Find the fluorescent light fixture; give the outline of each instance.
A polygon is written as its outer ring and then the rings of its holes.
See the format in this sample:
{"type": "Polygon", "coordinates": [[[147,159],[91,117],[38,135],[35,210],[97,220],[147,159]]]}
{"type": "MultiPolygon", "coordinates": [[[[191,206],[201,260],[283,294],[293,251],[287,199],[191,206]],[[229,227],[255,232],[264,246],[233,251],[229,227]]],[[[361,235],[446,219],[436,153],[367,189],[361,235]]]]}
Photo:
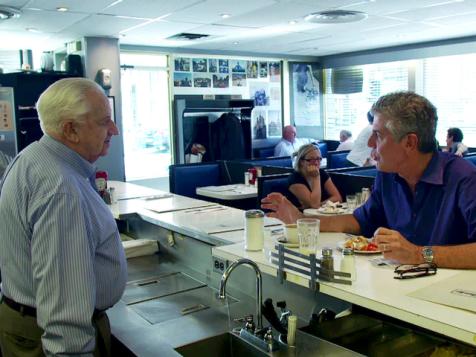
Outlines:
{"type": "Polygon", "coordinates": [[[297,23],[297,21],[296,20],[293,20],[289,21],[289,24],[292,25],[296,25],[297,23]]]}
{"type": "Polygon", "coordinates": [[[0,5],[0,20],[6,20],[12,18],[17,18],[21,15],[21,11],[18,9],[13,7],[3,6],[0,5]]]}
{"type": "Polygon", "coordinates": [[[331,24],[344,23],[355,22],[360,21],[367,18],[368,16],[366,13],[358,11],[342,10],[330,10],[326,11],[322,11],[311,14],[305,17],[305,20],[309,22],[323,24],[331,24]]]}
{"type": "Polygon", "coordinates": [[[224,13],[220,15],[223,19],[226,19],[231,17],[231,14],[225,13],[224,13]]]}
{"type": "Polygon", "coordinates": [[[59,12],[67,12],[69,9],[66,7],[58,7],[55,9],[59,12]]]}

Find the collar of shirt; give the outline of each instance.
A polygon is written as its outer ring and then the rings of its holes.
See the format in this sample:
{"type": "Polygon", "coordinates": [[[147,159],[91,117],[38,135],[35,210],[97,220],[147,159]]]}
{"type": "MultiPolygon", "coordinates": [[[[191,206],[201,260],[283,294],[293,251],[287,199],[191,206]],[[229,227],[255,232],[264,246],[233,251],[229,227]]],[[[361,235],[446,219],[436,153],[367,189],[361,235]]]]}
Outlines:
{"type": "MultiPolygon", "coordinates": [[[[441,155],[438,153],[434,153],[428,165],[425,169],[419,181],[420,182],[436,185],[443,185],[444,175],[444,170],[449,160],[449,155],[441,155]]],[[[405,180],[397,174],[395,174],[395,181],[401,183],[405,180]]]]}
{"type": "Polygon", "coordinates": [[[95,188],[95,178],[96,166],[92,164],[83,158],[76,152],[60,142],[46,134],[40,139],[40,143],[45,146],[49,149],[54,153],[59,156],[69,165],[82,176],[83,176],[90,181],[92,186],[95,188]]]}

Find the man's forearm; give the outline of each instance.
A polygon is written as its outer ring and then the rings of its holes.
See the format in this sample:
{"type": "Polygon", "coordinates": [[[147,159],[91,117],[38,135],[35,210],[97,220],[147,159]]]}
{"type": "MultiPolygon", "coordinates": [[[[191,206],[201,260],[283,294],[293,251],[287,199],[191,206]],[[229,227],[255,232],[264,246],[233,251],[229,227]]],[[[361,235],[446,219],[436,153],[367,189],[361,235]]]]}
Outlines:
{"type": "Polygon", "coordinates": [[[434,256],[434,263],[439,267],[445,268],[468,269],[476,269],[476,261],[474,257],[476,256],[476,243],[470,243],[468,244],[463,244],[448,246],[436,246],[432,247],[434,256]]]}
{"type": "Polygon", "coordinates": [[[319,217],[320,219],[320,230],[324,232],[342,232],[354,234],[360,234],[360,226],[357,220],[350,214],[343,215],[328,217],[323,216],[319,217]]]}

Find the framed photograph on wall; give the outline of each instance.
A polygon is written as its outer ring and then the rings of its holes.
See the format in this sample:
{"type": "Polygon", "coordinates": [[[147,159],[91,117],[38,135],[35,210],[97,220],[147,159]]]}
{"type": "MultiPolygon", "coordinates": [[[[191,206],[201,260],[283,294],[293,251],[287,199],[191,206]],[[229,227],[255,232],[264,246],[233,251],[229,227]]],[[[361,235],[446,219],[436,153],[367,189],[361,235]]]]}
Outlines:
{"type": "Polygon", "coordinates": [[[112,119],[114,123],[116,123],[115,110],[115,97],[113,96],[108,96],[108,99],[111,110],[111,119],[112,119]]]}

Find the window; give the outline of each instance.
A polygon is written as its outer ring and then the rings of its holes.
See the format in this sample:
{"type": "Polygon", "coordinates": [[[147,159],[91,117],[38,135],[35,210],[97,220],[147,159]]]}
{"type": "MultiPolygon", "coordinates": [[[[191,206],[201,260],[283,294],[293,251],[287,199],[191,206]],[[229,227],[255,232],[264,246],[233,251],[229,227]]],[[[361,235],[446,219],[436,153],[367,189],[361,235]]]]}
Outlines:
{"type": "Polygon", "coordinates": [[[122,108],[125,166],[126,181],[168,176],[168,167],[172,162],[171,152],[168,79],[167,64],[167,55],[153,55],[121,53],[121,69],[122,108]]]}
{"type": "Polygon", "coordinates": [[[476,114],[476,88],[474,79],[476,78],[476,54],[468,54],[466,55],[449,56],[424,59],[422,62],[423,80],[420,86],[423,95],[426,97],[437,107],[438,113],[437,139],[442,146],[446,145],[446,139],[447,129],[451,127],[459,127],[464,133],[464,142],[467,146],[476,147],[476,126],[474,125],[476,114]]]}
{"type": "Polygon", "coordinates": [[[366,114],[372,105],[381,95],[398,90],[408,90],[408,68],[412,61],[400,61],[385,63],[367,65],[342,69],[324,69],[325,76],[324,113],[326,129],[325,138],[332,140],[338,140],[340,130],[345,129],[350,130],[355,138],[358,134],[368,123],[366,114]]]}

